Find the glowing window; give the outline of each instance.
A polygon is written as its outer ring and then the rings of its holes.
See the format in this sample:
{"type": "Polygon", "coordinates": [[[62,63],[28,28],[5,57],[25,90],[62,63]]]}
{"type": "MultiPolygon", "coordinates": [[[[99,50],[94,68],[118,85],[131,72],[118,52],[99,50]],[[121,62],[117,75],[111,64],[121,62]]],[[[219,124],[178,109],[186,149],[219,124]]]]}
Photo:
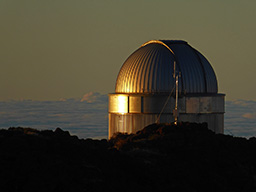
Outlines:
{"type": "Polygon", "coordinates": [[[119,113],[123,113],[121,114],[126,113],[128,112],[128,97],[124,95],[118,95],[117,98],[117,112],[119,113]]]}

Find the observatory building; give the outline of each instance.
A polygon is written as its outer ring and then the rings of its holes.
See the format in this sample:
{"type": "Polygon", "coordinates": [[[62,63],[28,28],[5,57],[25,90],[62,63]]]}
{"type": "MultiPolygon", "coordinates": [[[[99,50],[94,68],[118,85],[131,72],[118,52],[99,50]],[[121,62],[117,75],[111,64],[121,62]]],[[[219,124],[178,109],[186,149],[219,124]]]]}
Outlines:
{"type": "Polygon", "coordinates": [[[178,121],[203,123],[207,121],[209,129],[217,133],[223,133],[224,129],[224,94],[219,94],[216,76],[213,69],[207,59],[199,52],[184,41],[176,40],[152,40],[145,43],[127,58],[120,70],[116,80],[115,93],[109,95],[109,138],[116,132],[120,132],[135,133],[151,123],[171,123],[178,119],[178,121]]]}

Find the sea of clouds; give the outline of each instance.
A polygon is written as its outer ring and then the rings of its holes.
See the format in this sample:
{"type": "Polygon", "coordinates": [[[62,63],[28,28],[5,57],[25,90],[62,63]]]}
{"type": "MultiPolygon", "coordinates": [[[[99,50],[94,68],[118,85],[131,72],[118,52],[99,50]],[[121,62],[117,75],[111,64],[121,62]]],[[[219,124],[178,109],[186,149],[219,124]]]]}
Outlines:
{"type": "Polygon", "coordinates": [[[226,101],[226,112],[224,117],[225,127],[224,125],[225,130],[225,134],[230,134],[230,135],[247,137],[248,138],[253,136],[256,137],[256,101],[248,100],[235,100],[231,101],[226,101]]]}
{"type": "MultiPolygon", "coordinates": [[[[107,138],[108,132],[108,97],[109,96],[91,92],[86,94],[81,99],[66,99],[62,98],[58,101],[42,101],[24,100],[18,101],[14,100],[10,101],[4,101],[0,102],[0,128],[5,129],[12,127],[29,127],[42,130],[45,129],[55,130],[58,126],[64,130],[68,130],[71,134],[76,135],[80,138],[107,138]]],[[[232,101],[226,101],[225,126],[225,134],[236,136],[251,137],[256,136],[256,101],[238,100],[234,100],[232,101]]]]}
{"type": "Polygon", "coordinates": [[[49,129],[54,130],[58,127],[62,128],[61,129],[69,131],[72,135],[76,135],[80,138],[107,138],[108,132],[108,99],[107,95],[102,95],[98,93],[93,93],[91,92],[86,94],[80,99],[66,99],[62,98],[58,101],[35,101],[31,100],[15,101],[10,101],[0,102],[0,127],[5,129],[11,127],[28,127],[35,128],[40,130],[49,129]]]}

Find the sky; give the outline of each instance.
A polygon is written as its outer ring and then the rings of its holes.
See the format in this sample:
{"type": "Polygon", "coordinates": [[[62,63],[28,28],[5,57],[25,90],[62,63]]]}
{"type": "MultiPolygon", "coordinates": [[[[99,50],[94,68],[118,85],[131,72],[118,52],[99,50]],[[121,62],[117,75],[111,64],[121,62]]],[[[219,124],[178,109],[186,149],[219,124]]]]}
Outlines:
{"type": "Polygon", "coordinates": [[[250,0],[210,0],[131,0],[127,1],[121,0],[8,0],[0,0],[0,94],[0,101],[17,100],[56,101],[65,98],[80,98],[87,93],[94,92],[105,94],[114,92],[115,82],[118,72],[127,57],[145,42],[154,39],[177,39],[184,40],[199,51],[208,59],[215,71],[218,80],[219,92],[226,94],[226,100],[256,100],[255,80],[253,80],[256,73],[255,55],[256,31],[256,1],[250,0]]]}

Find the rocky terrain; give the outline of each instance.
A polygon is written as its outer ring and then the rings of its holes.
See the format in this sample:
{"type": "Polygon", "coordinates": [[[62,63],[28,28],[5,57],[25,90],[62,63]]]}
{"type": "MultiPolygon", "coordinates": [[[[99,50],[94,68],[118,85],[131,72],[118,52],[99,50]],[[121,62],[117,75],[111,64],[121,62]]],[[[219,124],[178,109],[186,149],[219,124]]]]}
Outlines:
{"type": "Polygon", "coordinates": [[[256,138],[247,139],[214,133],[207,129],[207,124],[181,123],[177,126],[162,124],[151,124],[135,134],[115,134],[109,141],[105,140],[80,139],[58,128],[54,131],[47,130],[41,131],[29,128],[10,128],[6,130],[0,130],[0,192],[32,192],[72,191],[76,192],[97,191],[146,191],[150,192],[167,191],[205,191],[209,192],[218,191],[232,192],[249,191],[256,191],[256,138]]]}

